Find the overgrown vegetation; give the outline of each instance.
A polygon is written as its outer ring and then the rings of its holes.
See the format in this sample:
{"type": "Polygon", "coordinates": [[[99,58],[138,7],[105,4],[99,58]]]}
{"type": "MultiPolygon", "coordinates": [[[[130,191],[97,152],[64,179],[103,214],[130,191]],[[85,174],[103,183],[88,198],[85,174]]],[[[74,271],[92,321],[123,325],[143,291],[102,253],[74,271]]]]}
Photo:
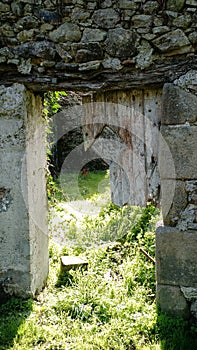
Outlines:
{"type": "MultiPolygon", "coordinates": [[[[78,226],[77,218],[72,214],[70,222],[77,232],[83,233],[83,239],[73,243],[71,238],[71,244],[61,247],[54,243],[51,238],[49,253],[50,257],[50,271],[47,286],[36,300],[21,301],[14,298],[0,307],[0,349],[24,350],[29,349],[58,350],[62,349],[85,350],[147,350],[162,349],[167,350],[196,349],[196,329],[190,327],[189,323],[180,319],[173,319],[161,314],[157,314],[155,299],[155,269],[153,264],[140,252],[141,247],[153,257],[155,252],[155,225],[160,216],[159,210],[150,205],[145,209],[127,206],[121,208],[109,203],[103,207],[96,217],[85,216],[80,219],[80,226],[78,226]],[[89,265],[87,271],[81,270],[71,270],[65,274],[60,272],[60,255],[79,255],[88,259],[89,265]]],[[[53,201],[52,206],[58,208],[61,204],[53,201]]],[[[67,215],[63,210],[57,211],[61,215],[67,215]]]]}

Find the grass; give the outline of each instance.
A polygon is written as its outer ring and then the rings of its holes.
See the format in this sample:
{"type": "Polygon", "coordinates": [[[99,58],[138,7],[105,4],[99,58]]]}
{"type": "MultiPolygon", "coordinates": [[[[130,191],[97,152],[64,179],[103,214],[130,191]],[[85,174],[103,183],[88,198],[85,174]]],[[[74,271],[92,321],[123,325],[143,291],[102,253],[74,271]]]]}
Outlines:
{"type": "Polygon", "coordinates": [[[12,349],[17,350],[58,350],[62,349],[77,350],[185,350],[196,349],[196,327],[181,319],[173,319],[157,311],[155,299],[155,266],[141,253],[140,248],[144,248],[153,258],[155,253],[155,225],[160,216],[159,210],[149,205],[145,209],[127,206],[121,209],[109,203],[103,207],[98,215],[78,217],[65,211],[57,199],[52,202],[52,207],[61,219],[56,225],[56,229],[66,229],[67,243],[64,247],[57,244],[51,239],[49,250],[50,260],[50,273],[46,287],[36,300],[29,300],[23,301],[13,298],[0,307],[0,350],[12,349]],[[85,256],[89,263],[88,270],[72,270],[63,274],[60,269],[60,255],[74,255],[85,256]]]}
{"type": "Polygon", "coordinates": [[[55,183],[50,176],[49,181],[48,194],[49,198],[54,200],[54,197],[58,201],[72,201],[89,199],[92,201],[101,201],[104,199],[109,202],[110,201],[109,174],[109,170],[99,170],[95,171],[87,171],[87,173],[73,174],[75,173],[61,174],[59,178],[55,183]]]}

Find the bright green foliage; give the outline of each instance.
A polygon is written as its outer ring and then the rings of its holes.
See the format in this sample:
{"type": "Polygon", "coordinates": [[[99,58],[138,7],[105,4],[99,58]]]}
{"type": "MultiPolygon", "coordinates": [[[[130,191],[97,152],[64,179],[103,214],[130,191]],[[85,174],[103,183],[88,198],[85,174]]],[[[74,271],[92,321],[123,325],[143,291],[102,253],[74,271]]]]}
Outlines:
{"type": "Polygon", "coordinates": [[[60,201],[64,201],[81,200],[88,199],[93,202],[98,203],[98,201],[102,203],[110,200],[109,177],[109,170],[99,170],[101,171],[89,172],[84,176],[83,174],[61,174],[59,178],[55,181],[50,175],[48,178],[48,197],[50,201],[56,203],[60,201]]]}
{"type": "Polygon", "coordinates": [[[109,187],[109,170],[101,170],[99,171],[95,171],[87,172],[86,176],[81,173],[77,174],[68,174],[60,175],[60,179],[56,182],[58,187],[61,188],[64,195],[64,200],[68,201],[74,200],[89,199],[92,201],[97,201],[99,196],[100,199],[102,196],[102,194],[109,199],[110,192],[109,187]]]}
{"type": "Polygon", "coordinates": [[[65,96],[67,95],[66,92],[62,91],[48,91],[48,92],[44,94],[44,104],[45,110],[44,108],[44,113],[50,117],[54,115],[54,114],[58,112],[61,107],[59,103],[61,96],[65,96]]]}

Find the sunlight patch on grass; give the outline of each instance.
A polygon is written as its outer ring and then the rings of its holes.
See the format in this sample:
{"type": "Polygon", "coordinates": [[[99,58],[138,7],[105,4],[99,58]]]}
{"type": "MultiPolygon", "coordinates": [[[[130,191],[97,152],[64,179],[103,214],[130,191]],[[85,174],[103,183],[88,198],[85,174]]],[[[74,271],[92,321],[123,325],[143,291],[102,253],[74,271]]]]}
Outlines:
{"type": "Polygon", "coordinates": [[[87,199],[95,201],[106,197],[110,198],[110,189],[109,174],[109,170],[104,170],[100,171],[88,172],[85,175],[81,174],[67,174],[65,175],[61,174],[59,180],[60,185],[65,197],[66,201],[70,201],[83,200],[87,199]]]}

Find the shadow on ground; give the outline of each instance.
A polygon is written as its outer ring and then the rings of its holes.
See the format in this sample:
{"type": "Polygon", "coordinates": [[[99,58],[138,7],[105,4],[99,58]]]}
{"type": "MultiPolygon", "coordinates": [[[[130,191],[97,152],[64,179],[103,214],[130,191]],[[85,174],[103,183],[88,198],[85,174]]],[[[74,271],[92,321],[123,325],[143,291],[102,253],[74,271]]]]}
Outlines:
{"type": "Polygon", "coordinates": [[[13,345],[14,340],[18,332],[19,327],[24,323],[26,319],[29,315],[31,313],[32,309],[33,299],[23,300],[15,298],[11,298],[0,305],[0,350],[2,350],[11,349],[13,345]]]}
{"type": "Polygon", "coordinates": [[[185,320],[181,318],[174,318],[162,313],[158,310],[157,323],[157,333],[159,337],[160,343],[160,350],[197,350],[197,324],[192,320],[185,320]]]}

